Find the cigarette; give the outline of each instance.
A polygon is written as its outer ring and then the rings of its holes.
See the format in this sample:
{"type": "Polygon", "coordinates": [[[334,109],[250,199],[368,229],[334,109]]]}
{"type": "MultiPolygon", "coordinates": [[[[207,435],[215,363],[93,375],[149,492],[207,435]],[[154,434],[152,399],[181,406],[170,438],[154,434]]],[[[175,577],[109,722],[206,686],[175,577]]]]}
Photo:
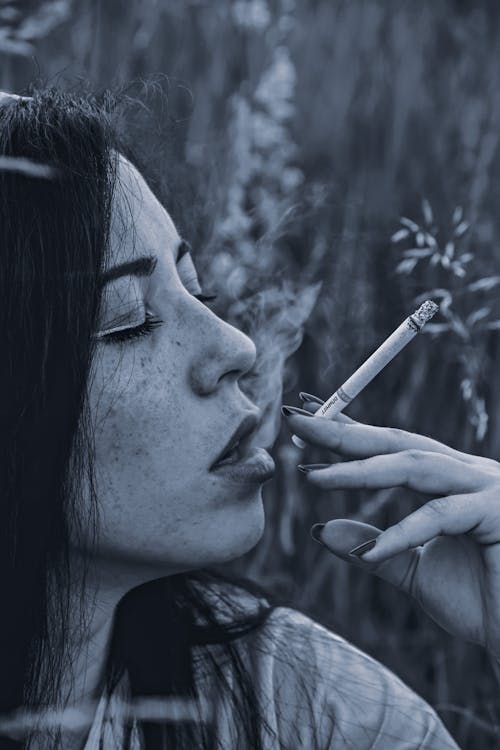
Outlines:
{"type": "MultiPolygon", "coordinates": [[[[381,345],[342,385],[312,416],[317,417],[325,417],[333,418],[344,410],[344,409],[404,347],[406,347],[436,313],[439,305],[428,299],[412,314],[405,319],[401,324],[381,345]]],[[[305,442],[296,435],[292,435],[292,440],[295,445],[301,448],[305,447],[305,442]]]]}

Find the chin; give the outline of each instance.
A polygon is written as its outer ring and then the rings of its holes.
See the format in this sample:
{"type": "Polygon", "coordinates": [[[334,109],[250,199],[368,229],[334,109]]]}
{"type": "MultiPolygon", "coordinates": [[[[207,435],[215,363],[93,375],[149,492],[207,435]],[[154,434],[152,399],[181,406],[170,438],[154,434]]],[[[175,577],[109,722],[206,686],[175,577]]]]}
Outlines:
{"type": "Polygon", "coordinates": [[[141,538],[134,541],[130,536],[121,538],[119,542],[114,538],[101,539],[100,548],[94,552],[96,557],[114,562],[120,566],[130,565],[136,569],[151,568],[159,576],[179,573],[224,563],[240,557],[253,548],[262,537],[265,526],[265,518],[261,492],[257,491],[253,497],[242,498],[237,501],[212,510],[199,519],[198,523],[190,527],[193,533],[189,538],[183,537],[179,548],[174,541],[163,536],[141,538]]]}
{"type": "Polygon", "coordinates": [[[229,561],[235,559],[245,554],[258,544],[263,534],[264,528],[264,522],[261,528],[252,529],[252,533],[247,533],[242,541],[237,544],[233,543],[224,558],[219,561],[223,562],[229,561]]]}
{"type": "Polygon", "coordinates": [[[242,556],[256,546],[262,537],[265,526],[265,517],[261,497],[257,501],[246,506],[244,514],[227,514],[219,526],[216,539],[217,547],[213,549],[213,558],[210,564],[224,563],[242,556]]]}

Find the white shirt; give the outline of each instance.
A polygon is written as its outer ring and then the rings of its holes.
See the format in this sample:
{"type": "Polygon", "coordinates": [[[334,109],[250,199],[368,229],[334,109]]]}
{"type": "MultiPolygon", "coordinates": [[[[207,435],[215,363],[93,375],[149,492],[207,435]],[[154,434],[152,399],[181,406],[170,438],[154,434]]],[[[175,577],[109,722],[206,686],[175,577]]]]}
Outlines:
{"type": "MultiPolygon", "coordinates": [[[[264,625],[256,631],[234,642],[245,664],[251,671],[263,714],[272,729],[288,750],[417,750],[457,750],[457,746],[432,708],[389,670],[345,640],[297,611],[286,607],[277,607],[264,625]]],[[[102,748],[122,748],[119,727],[111,731],[113,708],[113,699],[107,706],[104,697],[100,701],[84,750],[99,750],[99,734],[104,731],[102,748]]],[[[216,700],[215,720],[220,746],[232,750],[238,746],[237,724],[230,706],[221,695],[216,700]]],[[[195,672],[200,695],[217,696],[217,684],[209,668],[204,669],[198,665],[195,672]]],[[[280,744],[262,727],[261,737],[266,750],[275,750],[280,744]]],[[[230,664],[221,664],[223,671],[231,685],[237,687],[234,672],[230,664]]],[[[131,747],[135,750],[141,749],[141,734],[135,729],[131,747]]],[[[215,655],[219,647],[208,646],[215,655]]]]}

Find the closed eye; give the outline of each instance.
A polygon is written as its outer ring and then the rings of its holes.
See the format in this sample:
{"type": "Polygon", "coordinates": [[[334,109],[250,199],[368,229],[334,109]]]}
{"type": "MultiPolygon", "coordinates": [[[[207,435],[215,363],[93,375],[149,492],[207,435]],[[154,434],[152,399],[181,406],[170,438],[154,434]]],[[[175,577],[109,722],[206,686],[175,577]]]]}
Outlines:
{"type": "Polygon", "coordinates": [[[133,327],[128,327],[113,331],[98,333],[97,338],[104,341],[106,343],[117,343],[126,341],[150,334],[153,330],[164,322],[150,313],[146,311],[146,318],[144,322],[137,326],[133,327]]]}
{"type": "MultiPolygon", "coordinates": [[[[152,333],[154,329],[161,325],[164,322],[147,311],[144,322],[136,326],[120,326],[110,330],[97,333],[96,338],[107,343],[119,343],[136,339],[142,336],[152,333]]],[[[180,274],[184,271],[194,273],[186,287],[193,283],[199,288],[199,283],[188,243],[182,241],[176,265],[180,274]]],[[[217,294],[205,294],[201,292],[191,295],[204,304],[217,300],[217,294]]]]}
{"type": "MultiPolygon", "coordinates": [[[[102,340],[106,343],[117,343],[132,340],[151,333],[156,328],[164,322],[150,313],[146,311],[146,318],[144,322],[138,326],[123,328],[115,331],[105,332],[97,334],[97,338],[102,340]]],[[[213,294],[207,295],[202,294],[192,295],[201,302],[206,303],[217,299],[217,295],[213,294]]]]}

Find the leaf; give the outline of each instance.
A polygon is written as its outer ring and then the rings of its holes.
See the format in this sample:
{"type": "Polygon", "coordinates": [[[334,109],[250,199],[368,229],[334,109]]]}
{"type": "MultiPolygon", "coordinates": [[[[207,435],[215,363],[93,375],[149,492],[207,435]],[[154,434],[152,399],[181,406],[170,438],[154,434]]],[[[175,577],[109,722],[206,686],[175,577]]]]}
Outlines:
{"type": "Polygon", "coordinates": [[[15,34],[16,38],[26,41],[31,41],[44,38],[52,31],[69,18],[71,13],[70,3],[66,0],[48,0],[44,3],[40,3],[32,15],[26,16],[16,29],[15,34]]]}
{"type": "Polygon", "coordinates": [[[429,202],[427,199],[423,199],[422,204],[422,210],[425,221],[429,227],[433,222],[433,212],[429,202]]]}
{"type": "Polygon", "coordinates": [[[416,243],[418,247],[424,247],[425,245],[425,236],[423,232],[422,231],[418,231],[416,237],[416,243]]]}
{"type": "Polygon", "coordinates": [[[469,222],[463,221],[454,229],[454,234],[457,238],[462,236],[466,233],[470,226],[469,222]]]}
{"type": "Polygon", "coordinates": [[[410,234],[410,233],[409,229],[405,228],[406,229],[401,229],[394,233],[391,237],[391,241],[392,243],[396,243],[402,240],[407,238],[410,234]]]}
{"type": "Polygon", "coordinates": [[[468,316],[466,320],[466,324],[471,327],[476,323],[485,318],[491,313],[491,307],[484,307],[475,311],[468,316]]]}
{"type": "Polygon", "coordinates": [[[427,323],[422,329],[423,334],[424,333],[438,335],[442,333],[448,332],[450,329],[450,325],[447,323],[427,323]]]}
{"type": "Polygon", "coordinates": [[[417,296],[414,300],[415,304],[419,305],[428,299],[436,298],[441,300],[440,305],[440,309],[441,313],[446,312],[452,303],[452,296],[449,290],[442,288],[434,288],[436,289],[429,290],[417,296]]]}
{"type": "Polygon", "coordinates": [[[500,276],[490,276],[488,277],[484,277],[468,285],[467,289],[472,292],[479,291],[486,291],[490,290],[494,288],[500,284],[500,276]]]}
{"type": "Polygon", "coordinates": [[[496,321],[491,321],[484,324],[482,327],[485,330],[500,330],[500,320],[494,320],[496,321]]]}
{"type": "Polygon", "coordinates": [[[430,264],[433,266],[437,265],[438,261],[439,263],[441,259],[441,255],[438,253],[434,253],[430,259],[430,264]]]}
{"type": "Polygon", "coordinates": [[[396,272],[400,274],[403,273],[408,274],[412,272],[417,264],[418,260],[414,258],[407,258],[399,263],[396,268],[396,272]]]}
{"type": "Polygon", "coordinates": [[[440,259],[442,267],[445,268],[450,268],[451,264],[450,258],[448,256],[444,255],[440,257],[440,259]]]}
{"type": "Polygon", "coordinates": [[[419,225],[410,219],[406,217],[401,217],[399,222],[409,229],[414,232],[418,232],[420,229],[419,225]]]}
{"type": "Polygon", "coordinates": [[[483,440],[487,432],[488,426],[488,420],[489,418],[485,406],[485,402],[483,398],[475,398],[475,415],[470,420],[472,424],[476,425],[476,439],[479,441],[483,440]]]}
{"type": "Polygon", "coordinates": [[[449,290],[444,288],[434,288],[434,289],[426,291],[421,294],[415,298],[415,303],[420,304],[426,300],[435,297],[441,298],[442,299],[447,298],[451,298],[451,294],[449,290]]]}
{"type": "Polygon", "coordinates": [[[469,340],[469,332],[462,322],[458,317],[454,316],[450,318],[450,327],[458,336],[464,340],[469,340]]]}
{"type": "Polygon", "coordinates": [[[488,420],[486,416],[479,420],[476,431],[476,438],[478,442],[483,440],[486,435],[487,431],[488,420]]]}
{"type": "Polygon", "coordinates": [[[461,278],[462,278],[466,276],[466,272],[464,268],[457,262],[455,262],[451,264],[451,266],[452,270],[455,275],[461,278]]]}
{"type": "Polygon", "coordinates": [[[452,222],[454,226],[458,225],[462,220],[463,216],[463,208],[460,206],[456,206],[453,212],[452,218],[452,222]]]}
{"type": "Polygon", "coordinates": [[[447,242],[445,247],[444,254],[447,258],[452,259],[454,255],[455,251],[455,247],[454,243],[450,241],[451,242],[447,242]]]}
{"type": "Polygon", "coordinates": [[[21,11],[9,5],[5,7],[0,9],[0,20],[8,23],[12,23],[17,21],[21,16],[21,11]]]}
{"type": "Polygon", "coordinates": [[[467,401],[471,399],[473,390],[471,380],[468,378],[466,378],[461,381],[460,385],[463,399],[467,401]]]}
{"type": "Polygon", "coordinates": [[[35,54],[35,49],[33,45],[27,42],[7,37],[2,29],[0,29],[0,52],[7,54],[18,55],[25,57],[35,54]]]}
{"type": "Polygon", "coordinates": [[[474,258],[474,254],[472,253],[465,253],[461,255],[460,255],[458,259],[458,260],[461,264],[465,264],[470,262],[474,258]]]}
{"type": "Polygon", "coordinates": [[[437,242],[435,238],[432,234],[427,232],[426,234],[425,232],[425,239],[429,247],[436,248],[437,248],[437,242]]]}
{"type": "Polygon", "coordinates": [[[432,254],[432,250],[429,248],[412,248],[401,253],[406,257],[411,258],[423,258],[428,256],[432,254]]]}
{"type": "Polygon", "coordinates": [[[450,311],[453,300],[451,294],[447,295],[449,296],[443,298],[440,304],[440,313],[449,319],[451,315],[450,311]]]}

